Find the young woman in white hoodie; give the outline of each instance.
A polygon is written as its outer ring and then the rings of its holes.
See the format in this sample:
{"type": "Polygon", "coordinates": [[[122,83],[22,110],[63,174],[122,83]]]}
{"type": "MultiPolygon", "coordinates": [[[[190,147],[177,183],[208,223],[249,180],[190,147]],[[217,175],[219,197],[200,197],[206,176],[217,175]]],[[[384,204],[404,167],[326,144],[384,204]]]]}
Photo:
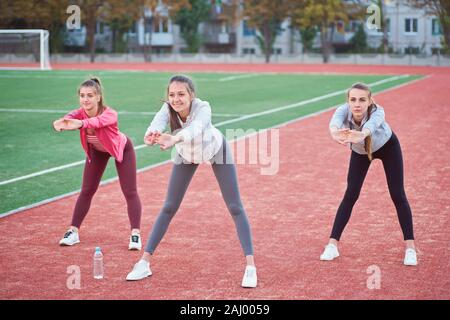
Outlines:
{"type": "Polygon", "coordinates": [[[199,164],[208,161],[212,164],[212,168],[220,187],[224,199],[234,221],[239,239],[246,259],[246,266],[241,285],[249,288],[257,286],[256,268],[254,263],[252,239],[250,226],[240,198],[236,170],[230,148],[222,133],[211,124],[211,107],[207,101],[203,101],[195,96],[194,84],[190,78],[182,75],[176,75],[171,78],[167,90],[167,101],[156,115],[148,128],[144,138],[145,143],[149,145],[159,144],[161,149],[165,150],[175,146],[176,154],[165,202],[152,228],[143,256],[127,276],[126,280],[138,280],[151,276],[150,263],[150,258],[161,240],[180,205],[191,180],[199,164]],[[168,123],[170,126],[170,133],[163,133],[168,123]]]}

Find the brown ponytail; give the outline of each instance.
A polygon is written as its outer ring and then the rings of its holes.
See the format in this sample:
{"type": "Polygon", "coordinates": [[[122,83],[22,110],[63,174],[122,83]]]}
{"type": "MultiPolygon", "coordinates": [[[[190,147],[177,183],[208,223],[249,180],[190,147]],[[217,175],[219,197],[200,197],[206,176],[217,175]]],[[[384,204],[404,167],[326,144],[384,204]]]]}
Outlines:
{"type": "MultiPolygon", "coordinates": [[[[370,161],[374,160],[373,159],[372,150],[372,140],[371,135],[368,135],[364,140],[364,148],[370,161]]],[[[369,120],[372,112],[372,109],[376,109],[376,105],[373,103],[368,107],[367,114],[367,121],[369,120]]]]}
{"type": "Polygon", "coordinates": [[[98,77],[91,76],[88,80],[84,81],[79,87],[78,90],[78,94],[80,93],[80,89],[83,87],[91,87],[95,89],[97,95],[100,95],[100,100],[98,106],[98,110],[97,115],[101,114],[105,108],[105,106],[103,100],[103,92],[101,82],[99,78],[98,77]]]}

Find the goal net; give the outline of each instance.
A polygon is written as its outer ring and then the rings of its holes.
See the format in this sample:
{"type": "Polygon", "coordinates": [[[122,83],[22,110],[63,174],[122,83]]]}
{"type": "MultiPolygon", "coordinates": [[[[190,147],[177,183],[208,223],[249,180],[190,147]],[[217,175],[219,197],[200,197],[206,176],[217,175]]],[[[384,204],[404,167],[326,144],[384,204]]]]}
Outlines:
{"type": "Polygon", "coordinates": [[[49,33],[47,30],[37,29],[0,29],[0,69],[27,69],[50,70],[49,39],[49,33]]]}

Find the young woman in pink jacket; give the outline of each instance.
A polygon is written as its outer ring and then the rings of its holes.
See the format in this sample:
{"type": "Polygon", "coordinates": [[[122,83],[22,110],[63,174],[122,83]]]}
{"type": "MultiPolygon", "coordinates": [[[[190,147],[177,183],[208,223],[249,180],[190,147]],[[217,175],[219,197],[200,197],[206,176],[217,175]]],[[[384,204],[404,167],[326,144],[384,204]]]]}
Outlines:
{"type": "Polygon", "coordinates": [[[86,155],[86,159],[81,190],[74,209],[71,225],[59,243],[63,246],[71,246],[80,242],[79,237],[79,229],[90,207],[91,201],[98,188],[103,173],[110,157],[114,157],[121,188],[126,199],[131,229],[131,233],[129,245],[129,250],[141,250],[140,224],[141,216],[141,202],[137,191],[136,174],[136,157],[131,139],[119,131],[117,123],[117,112],[103,103],[102,87],[99,78],[91,78],[80,85],[78,92],[80,108],[70,112],[62,118],[54,121],[53,126],[56,131],[73,130],[79,130],[81,143],[86,155]]]}

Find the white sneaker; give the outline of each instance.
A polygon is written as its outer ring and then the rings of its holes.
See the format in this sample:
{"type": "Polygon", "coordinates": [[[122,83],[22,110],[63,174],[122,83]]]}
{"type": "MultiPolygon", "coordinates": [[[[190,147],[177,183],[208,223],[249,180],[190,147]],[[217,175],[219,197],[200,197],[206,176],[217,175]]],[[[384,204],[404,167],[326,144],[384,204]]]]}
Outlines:
{"type": "Polygon", "coordinates": [[[256,267],[254,266],[247,265],[245,271],[242,281],[242,287],[249,288],[255,288],[257,285],[257,280],[256,267]]]}
{"type": "Polygon", "coordinates": [[[320,260],[325,261],[330,261],[340,256],[336,245],[330,243],[325,247],[324,251],[320,257],[320,260]]]}
{"type": "Polygon", "coordinates": [[[404,263],[404,265],[411,266],[416,266],[417,264],[417,255],[415,250],[411,248],[407,248],[405,252],[404,263]]]}
{"type": "Polygon", "coordinates": [[[130,236],[130,240],[128,249],[131,250],[141,250],[142,248],[141,238],[139,234],[133,234],[130,236]]]}
{"type": "Polygon", "coordinates": [[[141,259],[138,263],[135,264],[132,271],[127,275],[126,280],[132,281],[136,280],[140,280],[150,276],[152,275],[149,262],[145,260],[141,259]]]}
{"type": "Polygon", "coordinates": [[[60,240],[59,244],[62,246],[71,246],[80,242],[78,232],[77,232],[73,230],[69,230],[65,233],[64,237],[60,240]]]}

